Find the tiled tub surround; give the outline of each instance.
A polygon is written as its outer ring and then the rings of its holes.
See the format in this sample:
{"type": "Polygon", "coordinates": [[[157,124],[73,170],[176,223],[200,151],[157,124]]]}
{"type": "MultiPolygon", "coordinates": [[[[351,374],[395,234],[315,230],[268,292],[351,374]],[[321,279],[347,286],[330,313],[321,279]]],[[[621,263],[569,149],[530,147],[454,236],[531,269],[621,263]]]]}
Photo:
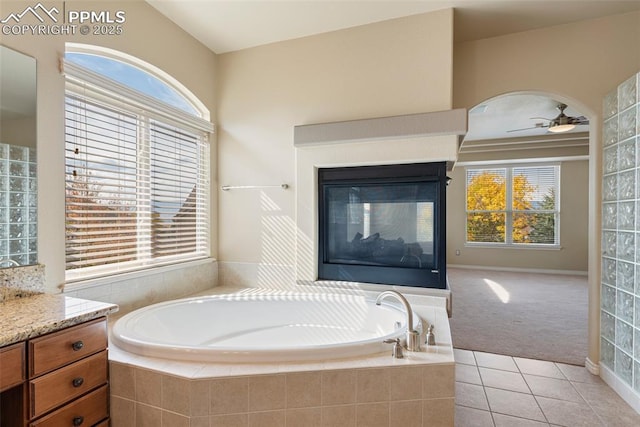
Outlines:
{"type": "Polygon", "coordinates": [[[603,170],[602,255],[601,316],[600,320],[601,340],[601,377],[640,413],[640,180],[640,150],[638,146],[640,141],[640,73],[628,79],[606,97],[603,104],[603,170]]]}
{"type": "MultiPolygon", "coordinates": [[[[321,426],[452,426],[454,410],[454,358],[445,304],[442,298],[411,296],[405,294],[419,317],[434,325],[437,345],[417,353],[405,352],[405,359],[392,359],[390,347],[388,352],[355,358],[322,361],[243,364],[184,362],[138,356],[123,351],[114,345],[110,345],[111,401],[112,426],[116,427],[151,426],[179,427],[184,426],[258,426],[262,427],[321,426]]],[[[215,293],[248,292],[267,292],[258,290],[219,287],[215,293]]]]}
{"type": "Polygon", "coordinates": [[[40,264],[35,265],[7,268],[0,268],[0,303],[16,298],[20,298],[44,292],[44,265],[40,264]]]}
{"type": "Polygon", "coordinates": [[[64,294],[69,296],[86,299],[108,302],[116,304],[120,307],[119,313],[126,313],[141,307],[160,302],[184,297],[213,288],[218,285],[218,261],[209,258],[190,262],[155,268],[151,271],[143,271],[91,280],[83,283],[69,284],[63,290],[64,294]]]}

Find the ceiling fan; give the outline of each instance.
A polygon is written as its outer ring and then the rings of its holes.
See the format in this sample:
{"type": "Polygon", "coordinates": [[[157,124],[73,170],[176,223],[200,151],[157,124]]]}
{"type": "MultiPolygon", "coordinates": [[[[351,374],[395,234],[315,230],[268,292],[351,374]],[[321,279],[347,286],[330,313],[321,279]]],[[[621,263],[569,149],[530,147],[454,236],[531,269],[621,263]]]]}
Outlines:
{"type": "Polygon", "coordinates": [[[514,132],[539,128],[548,128],[549,132],[559,133],[566,132],[574,129],[576,125],[589,125],[589,120],[584,116],[572,117],[564,114],[564,110],[568,107],[566,104],[561,103],[556,106],[560,112],[555,118],[551,119],[540,117],[534,117],[530,119],[540,119],[547,120],[549,124],[540,123],[536,123],[535,126],[527,128],[509,130],[506,132],[514,132]]]}

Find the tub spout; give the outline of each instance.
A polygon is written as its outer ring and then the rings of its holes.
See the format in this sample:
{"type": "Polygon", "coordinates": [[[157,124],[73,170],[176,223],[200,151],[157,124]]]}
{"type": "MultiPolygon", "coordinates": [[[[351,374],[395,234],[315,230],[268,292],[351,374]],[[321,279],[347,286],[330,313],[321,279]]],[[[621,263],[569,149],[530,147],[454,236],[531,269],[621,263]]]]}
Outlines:
{"type": "Polygon", "coordinates": [[[410,305],[406,298],[400,292],[388,290],[390,291],[384,291],[379,294],[376,300],[376,305],[380,305],[383,299],[387,297],[392,297],[399,301],[404,307],[407,314],[406,350],[414,352],[420,351],[420,344],[419,333],[414,328],[413,313],[410,305]]]}

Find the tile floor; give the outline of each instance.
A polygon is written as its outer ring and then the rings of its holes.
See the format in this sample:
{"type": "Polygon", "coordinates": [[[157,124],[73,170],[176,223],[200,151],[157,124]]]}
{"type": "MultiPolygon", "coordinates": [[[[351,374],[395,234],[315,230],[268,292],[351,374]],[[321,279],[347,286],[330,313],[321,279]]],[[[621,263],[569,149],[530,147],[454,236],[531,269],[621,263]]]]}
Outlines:
{"type": "Polygon", "coordinates": [[[455,427],[525,427],[550,426],[585,427],[598,426],[635,427],[640,426],[640,415],[624,402],[600,377],[592,375],[583,367],[543,361],[455,349],[456,370],[455,427]]]}

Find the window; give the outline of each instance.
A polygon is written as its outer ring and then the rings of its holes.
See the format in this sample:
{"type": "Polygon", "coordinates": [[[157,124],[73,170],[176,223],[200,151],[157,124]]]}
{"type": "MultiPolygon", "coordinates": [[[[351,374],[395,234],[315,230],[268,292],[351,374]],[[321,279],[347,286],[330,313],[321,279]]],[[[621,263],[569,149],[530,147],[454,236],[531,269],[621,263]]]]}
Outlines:
{"type": "Polygon", "coordinates": [[[466,210],[467,214],[466,227],[467,243],[474,244],[539,245],[559,245],[559,165],[540,165],[536,166],[516,166],[485,168],[466,168],[466,210]]]}
{"type": "Polygon", "coordinates": [[[208,120],[208,113],[186,96],[178,97],[184,90],[158,78],[158,69],[148,72],[139,60],[134,64],[121,62],[130,58],[110,51],[108,58],[102,48],[98,55],[84,48],[81,52],[70,51],[65,58],[66,93],[65,114],[66,191],[66,277],[70,281],[207,257],[209,253],[208,199],[209,187],[209,152],[208,135],[213,129],[208,120]],[[154,99],[152,89],[136,87],[138,81],[152,81],[152,87],[163,87],[154,99]],[[119,74],[119,81],[112,81],[110,69],[128,70],[119,74]],[[138,78],[146,71],[146,79],[138,78]]]}

